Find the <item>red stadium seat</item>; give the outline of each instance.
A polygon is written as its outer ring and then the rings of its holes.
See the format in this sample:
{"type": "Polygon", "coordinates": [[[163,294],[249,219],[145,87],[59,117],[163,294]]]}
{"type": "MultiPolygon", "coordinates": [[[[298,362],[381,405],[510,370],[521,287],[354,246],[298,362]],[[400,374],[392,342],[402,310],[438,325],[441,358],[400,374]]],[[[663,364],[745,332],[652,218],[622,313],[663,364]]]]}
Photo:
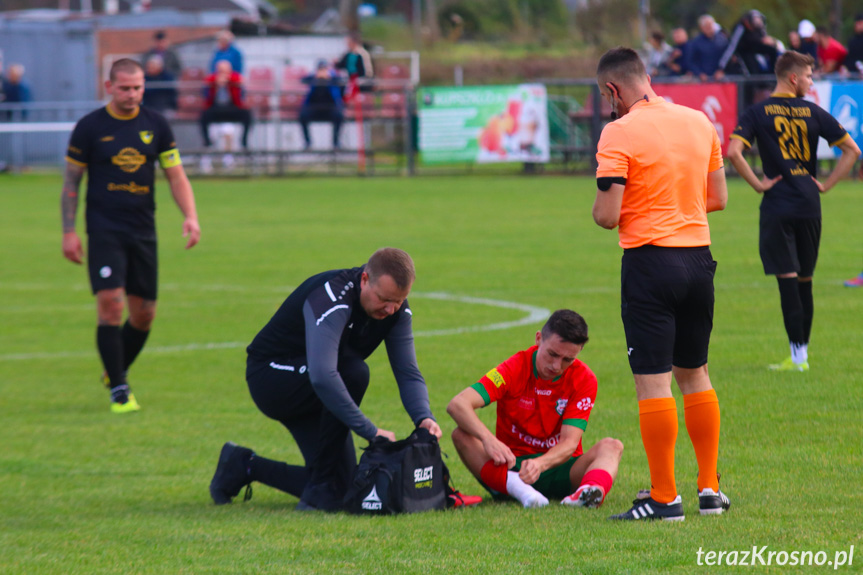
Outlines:
{"type": "Polygon", "coordinates": [[[246,98],[246,104],[253,113],[256,118],[260,119],[264,119],[269,116],[270,108],[270,92],[248,92],[246,98]]]}
{"type": "Polygon", "coordinates": [[[366,92],[357,92],[353,100],[345,102],[345,118],[356,118],[358,105],[364,119],[375,116],[380,110],[376,109],[375,98],[375,94],[366,92]]]}
{"type": "Polygon", "coordinates": [[[288,120],[294,120],[298,119],[301,107],[305,97],[305,93],[298,91],[291,91],[287,92],[281,92],[279,99],[279,113],[282,118],[288,120]]]}
{"type": "Polygon", "coordinates": [[[197,120],[203,111],[205,102],[203,96],[199,93],[183,93],[178,96],[178,106],[176,118],[186,120],[197,120]]]}
{"type": "Polygon", "coordinates": [[[410,77],[410,72],[407,66],[394,63],[390,63],[379,66],[376,75],[382,79],[399,79],[408,80],[410,77]]]}
{"type": "Polygon", "coordinates": [[[181,72],[180,81],[193,82],[202,82],[208,74],[204,68],[196,67],[186,67],[188,68],[183,68],[181,72]]]}
{"type": "Polygon", "coordinates": [[[407,113],[407,101],[404,92],[384,92],[381,96],[381,117],[388,118],[404,118],[407,113]]]}
{"type": "Polygon", "coordinates": [[[302,79],[310,73],[303,67],[299,66],[286,66],[282,72],[282,85],[283,89],[290,87],[294,87],[298,85],[302,85],[302,79]]]}
{"type": "Polygon", "coordinates": [[[245,84],[246,88],[250,91],[261,92],[272,92],[275,86],[273,70],[267,66],[256,66],[249,69],[245,84]]]}

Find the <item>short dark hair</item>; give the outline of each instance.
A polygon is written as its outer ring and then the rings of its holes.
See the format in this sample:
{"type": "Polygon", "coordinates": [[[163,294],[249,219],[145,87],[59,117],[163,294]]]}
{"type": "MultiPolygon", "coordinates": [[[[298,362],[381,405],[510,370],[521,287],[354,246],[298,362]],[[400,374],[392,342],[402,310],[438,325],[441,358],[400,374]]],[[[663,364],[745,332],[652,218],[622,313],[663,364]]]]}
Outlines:
{"type": "Polygon", "coordinates": [[[630,48],[620,46],[609,50],[600,58],[597,68],[596,76],[601,81],[636,81],[641,79],[647,75],[643,62],[637,52],[630,48]]]}
{"type": "Polygon", "coordinates": [[[408,289],[414,281],[416,276],[413,262],[410,256],[404,251],[396,248],[386,247],[377,250],[369,259],[365,269],[369,276],[369,281],[373,283],[386,274],[391,277],[400,289],[408,289]]]}
{"type": "Polygon", "coordinates": [[[774,70],[777,78],[782,79],[787,78],[790,73],[802,73],[806,67],[814,67],[814,60],[812,56],[808,54],[803,54],[793,50],[788,50],[778,57],[774,70]]]}
{"type": "Polygon", "coordinates": [[[117,73],[121,72],[123,73],[132,74],[137,71],[144,72],[143,68],[139,62],[130,58],[122,58],[117,60],[112,64],[109,75],[109,79],[113,82],[116,78],[117,73]]]}
{"type": "Polygon", "coordinates": [[[566,309],[561,309],[554,312],[547,321],[541,330],[542,339],[545,340],[553,334],[558,335],[562,341],[581,345],[587,344],[588,338],[588,327],[583,317],[574,311],[566,309]]]}

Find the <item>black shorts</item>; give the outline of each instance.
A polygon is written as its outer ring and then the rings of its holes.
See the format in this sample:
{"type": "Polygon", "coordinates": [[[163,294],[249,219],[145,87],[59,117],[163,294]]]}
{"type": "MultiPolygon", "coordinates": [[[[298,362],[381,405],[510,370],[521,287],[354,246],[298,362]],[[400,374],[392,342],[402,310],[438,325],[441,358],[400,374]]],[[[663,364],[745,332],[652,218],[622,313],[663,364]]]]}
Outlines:
{"type": "Polygon", "coordinates": [[[91,284],[93,293],[103,290],[124,287],[127,294],[141,297],[148,300],[157,300],[158,263],[157,258],[157,242],[155,238],[143,238],[116,232],[98,232],[89,234],[88,245],[88,265],[91,284]]]}
{"type": "Polygon", "coordinates": [[[772,275],[795,273],[802,277],[811,277],[814,273],[820,244],[821,228],[821,218],[791,218],[772,215],[762,212],[760,218],[759,250],[765,274],[772,275]]]}
{"type": "Polygon", "coordinates": [[[624,251],[621,272],[621,313],[626,337],[630,366],[633,374],[656,374],[669,372],[673,366],[691,369],[707,364],[709,341],[713,323],[714,291],[713,282],[716,266],[708,247],[670,248],[648,245],[624,251]]]}

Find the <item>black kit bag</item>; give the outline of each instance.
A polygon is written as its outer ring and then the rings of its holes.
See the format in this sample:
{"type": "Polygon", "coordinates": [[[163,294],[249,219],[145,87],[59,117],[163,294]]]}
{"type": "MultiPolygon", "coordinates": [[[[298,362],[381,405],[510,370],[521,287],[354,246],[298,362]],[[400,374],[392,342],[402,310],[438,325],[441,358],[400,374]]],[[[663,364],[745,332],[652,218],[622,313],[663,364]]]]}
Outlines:
{"type": "Polygon", "coordinates": [[[436,437],[423,428],[417,428],[408,438],[393,442],[379,436],[372,440],[361,456],[353,481],[344,500],[344,508],[351,513],[365,515],[383,515],[401,513],[412,513],[436,509],[441,510],[447,508],[448,490],[448,471],[442,461],[440,447],[436,437]]]}

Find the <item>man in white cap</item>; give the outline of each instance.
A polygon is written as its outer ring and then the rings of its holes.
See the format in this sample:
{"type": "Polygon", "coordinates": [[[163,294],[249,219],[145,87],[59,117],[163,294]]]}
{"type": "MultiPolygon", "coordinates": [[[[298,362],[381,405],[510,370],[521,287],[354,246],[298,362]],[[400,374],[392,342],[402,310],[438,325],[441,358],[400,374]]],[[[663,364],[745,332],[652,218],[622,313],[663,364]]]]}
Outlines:
{"type": "Polygon", "coordinates": [[[812,56],[817,64],[817,44],[814,38],[816,27],[810,20],[804,19],[799,22],[798,29],[798,33],[801,39],[800,52],[812,56]]]}

